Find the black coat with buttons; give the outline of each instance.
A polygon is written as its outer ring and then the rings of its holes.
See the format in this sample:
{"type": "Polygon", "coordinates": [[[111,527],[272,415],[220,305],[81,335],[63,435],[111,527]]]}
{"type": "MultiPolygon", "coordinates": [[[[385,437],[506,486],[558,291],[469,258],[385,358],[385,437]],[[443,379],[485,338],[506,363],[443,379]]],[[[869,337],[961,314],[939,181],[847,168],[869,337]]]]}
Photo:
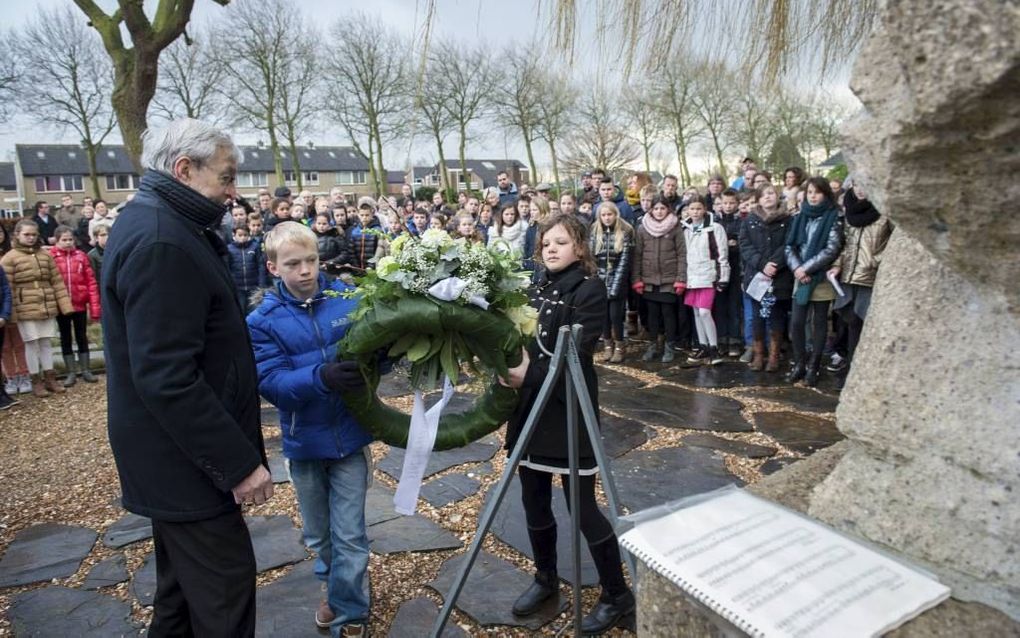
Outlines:
{"type": "MultiPolygon", "coordinates": [[[[554,352],[560,326],[580,324],[583,328],[580,350],[581,368],[597,416],[599,411],[597,379],[593,359],[597,341],[603,332],[607,305],[606,285],[596,276],[586,273],[581,263],[576,263],[557,273],[547,273],[529,292],[532,306],[539,310],[538,337],[549,352],[554,352]]],[[[566,375],[562,374],[557,383],[525,452],[531,459],[548,464],[566,467],[568,455],[566,420],[566,375]]],[[[527,347],[530,361],[521,389],[521,400],[515,413],[508,423],[507,436],[507,449],[513,449],[539,391],[549,371],[550,358],[540,349],[535,339],[527,347]]],[[[594,454],[578,407],[579,453],[583,468],[593,466],[594,454]]]]}

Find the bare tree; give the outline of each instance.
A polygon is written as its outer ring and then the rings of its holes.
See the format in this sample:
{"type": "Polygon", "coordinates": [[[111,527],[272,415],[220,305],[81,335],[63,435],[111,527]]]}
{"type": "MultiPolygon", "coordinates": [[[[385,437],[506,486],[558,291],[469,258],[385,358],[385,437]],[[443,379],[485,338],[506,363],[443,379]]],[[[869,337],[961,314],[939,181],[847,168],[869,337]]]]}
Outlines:
{"type": "MultiPolygon", "coordinates": [[[[127,152],[139,170],[142,147],[141,136],[147,127],[147,114],[149,105],[156,91],[159,54],[183,33],[190,18],[194,0],[159,0],[155,12],[155,19],[151,21],[145,13],[143,3],[136,0],[117,0],[118,8],[111,14],[107,14],[92,0],[73,0],[99,33],[114,68],[111,101],[127,152]],[[130,38],[130,46],[126,45],[122,26],[130,38]]],[[[230,0],[213,0],[225,6],[230,0]]]]}
{"type": "Polygon", "coordinates": [[[840,127],[849,114],[849,108],[836,101],[829,93],[819,93],[812,101],[808,109],[808,125],[814,145],[821,147],[826,157],[830,157],[841,144],[840,127]]]}
{"type": "Polygon", "coordinates": [[[539,121],[540,64],[536,46],[528,46],[521,50],[516,47],[509,47],[500,57],[504,62],[504,76],[496,85],[494,97],[499,123],[503,126],[520,132],[525,146],[532,177],[537,176],[537,167],[534,159],[533,144],[539,137],[539,121]]]}
{"type": "Polygon", "coordinates": [[[728,173],[723,155],[729,141],[727,135],[732,115],[732,107],[730,103],[731,74],[722,62],[706,62],[696,66],[692,72],[694,83],[693,105],[715,153],[719,173],[725,178],[728,173]]]}
{"type": "Polygon", "coordinates": [[[811,106],[808,96],[797,94],[790,91],[779,91],[774,111],[775,121],[779,130],[779,135],[785,138],[794,145],[798,154],[803,157],[807,165],[803,167],[806,171],[810,173],[810,154],[814,145],[813,132],[810,125],[811,117],[811,106]]]}
{"type": "Polygon", "coordinates": [[[662,114],[651,97],[642,91],[632,90],[627,90],[623,97],[621,104],[622,109],[628,121],[627,129],[633,139],[641,148],[646,173],[652,171],[652,150],[658,140],[663,136],[664,130],[662,114]]]}
{"type": "Polygon", "coordinates": [[[704,131],[694,100],[696,87],[693,75],[683,59],[679,58],[666,66],[658,73],[657,80],[659,87],[657,105],[675,148],[684,186],[691,184],[691,175],[687,160],[687,154],[691,145],[704,131]]]}
{"type": "Polygon", "coordinates": [[[546,142],[549,148],[552,162],[553,176],[557,189],[560,189],[559,161],[556,146],[558,142],[563,141],[571,125],[574,90],[561,79],[559,74],[544,71],[540,76],[540,89],[537,102],[539,121],[538,119],[537,135],[546,142]]]}
{"type": "Polygon", "coordinates": [[[223,112],[222,95],[216,90],[221,78],[221,72],[210,55],[209,36],[206,32],[198,36],[179,38],[164,51],[160,58],[160,70],[156,92],[152,101],[152,111],[154,115],[170,120],[180,117],[217,121],[223,112]]]}
{"type": "Polygon", "coordinates": [[[18,64],[13,51],[10,34],[3,34],[0,38],[0,123],[5,123],[10,119],[11,115],[10,107],[16,99],[16,91],[17,83],[21,76],[22,69],[18,64]]]}
{"type": "Polygon", "coordinates": [[[32,71],[31,77],[24,76],[18,86],[22,101],[32,105],[27,111],[36,122],[52,124],[64,130],[73,130],[79,137],[88,161],[92,191],[98,198],[99,188],[96,159],[100,146],[117,124],[106,91],[113,81],[113,70],[99,40],[87,27],[84,20],[69,8],[51,11],[41,10],[33,21],[13,39],[12,47],[18,66],[32,71]],[[58,42],[61,46],[46,46],[50,42],[58,42]]]}
{"type": "Polygon", "coordinates": [[[459,157],[461,168],[461,177],[465,183],[465,188],[470,189],[470,177],[466,163],[466,145],[469,139],[471,125],[485,116],[491,108],[491,93],[496,73],[489,49],[479,46],[473,49],[463,50],[451,42],[438,45],[434,59],[442,84],[446,89],[446,98],[443,103],[450,116],[455,123],[459,134],[459,157]]]}
{"type": "Polygon", "coordinates": [[[424,81],[421,87],[416,87],[411,90],[418,124],[427,130],[436,146],[439,163],[441,188],[445,191],[450,188],[449,176],[444,146],[445,138],[457,128],[457,124],[445,103],[447,97],[443,89],[435,51],[430,51],[424,67],[424,81]]]}
{"type": "Polygon", "coordinates": [[[287,142],[290,151],[297,188],[301,190],[304,186],[304,179],[297,147],[297,141],[306,130],[313,114],[314,96],[318,95],[319,67],[315,47],[319,39],[311,26],[302,25],[298,36],[286,47],[281,71],[282,79],[280,86],[277,112],[283,135],[287,142]]]}
{"type": "Polygon", "coordinates": [[[223,75],[218,87],[228,105],[227,115],[234,125],[266,133],[273,158],[277,181],[284,184],[284,176],[280,140],[281,115],[279,109],[291,43],[300,23],[299,14],[280,0],[247,0],[231,5],[227,10],[227,19],[216,24],[211,33],[215,65],[223,75]]]}
{"type": "Polygon", "coordinates": [[[759,84],[752,84],[749,80],[736,85],[737,89],[731,96],[729,104],[731,111],[729,138],[742,149],[742,152],[761,162],[769,151],[778,131],[774,114],[776,98],[776,91],[759,84]]]}
{"type": "Polygon", "coordinates": [[[405,86],[408,81],[408,56],[400,38],[377,20],[358,13],[354,18],[337,20],[330,27],[331,40],[344,44],[329,49],[323,61],[324,75],[329,78],[327,106],[334,119],[341,124],[356,149],[369,159],[371,181],[378,193],[385,193],[385,173],[383,159],[383,145],[401,134],[405,128],[410,104],[405,86]]]}
{"type": "Polygon", "coordinates": [[[581,125],[576,127],[574,135],[568,139],[564,164],[575,172],[594,166],[602,168],[610,173],[623,169],[636,160],[639,153],[632,140],[627,134],[619,111],[610,103],[606,94],[592,92],[583,98],[577,105],[577,117],[581,125]]]}

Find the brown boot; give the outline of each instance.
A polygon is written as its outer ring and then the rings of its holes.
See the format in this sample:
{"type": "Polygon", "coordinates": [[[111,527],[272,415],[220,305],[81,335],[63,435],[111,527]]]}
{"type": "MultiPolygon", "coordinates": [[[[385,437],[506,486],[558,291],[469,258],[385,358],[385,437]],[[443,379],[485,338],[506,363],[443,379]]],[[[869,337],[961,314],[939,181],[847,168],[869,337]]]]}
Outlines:
{"type": "Polygon", "coordinates": [[[770,341],[768,351],[768,359],[765,368],[766,372],[777,372],[779,369],[779,360],[783,337],[782,333],[773,332],[770,336],[770,341]]]}
{"type": "Polygon", "coordinates": [[[56,373],[54,369],[44,371],[43,376],[45,389],[54,394],[65,393],[66,389],[62,385],[57,382],[56,373]]]}
{"type": "Polygon", "coordinates": [[[43,378],[41,374],[35,374],[31,376],[32,382],[32,393],[35,397],[42,398],[51,396],[51,393],[46,389],[43,378]]]}
{"type": "Polygon", "coordinates": [[[614,344],[614,348],[612,356],[610,359],[610,363],[614,363],[615,364],[624,362],[625,349],[625,345],[623,341],[616,341],[614,344]]]}
{"type": "Polygon", "coordinates": [[[754,371],[759,371],[763,370],[765,363],[764,359],[765,353],[765,346],[764,339],[755,338],[752,344],[753,356],[752,360],[749,365],[749,368],[754,371]]]}
{"type": "Polygon", "coordinates": [[[610,362],[614,350],[613,341],[608,338],[603,339],[604,347],[603,351],[600,357],[600,361],[605,362],[610,362]]]}

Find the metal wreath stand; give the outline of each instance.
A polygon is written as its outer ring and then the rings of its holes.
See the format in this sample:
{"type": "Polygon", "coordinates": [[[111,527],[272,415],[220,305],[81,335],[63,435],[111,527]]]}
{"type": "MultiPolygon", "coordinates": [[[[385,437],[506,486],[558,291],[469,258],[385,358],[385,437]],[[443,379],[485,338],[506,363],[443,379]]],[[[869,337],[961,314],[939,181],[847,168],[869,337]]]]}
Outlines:
{"type": "MultiPolygon", "coordinates": [[[[618,523],[618,495],[601,439],[596,414],[586,386],[577,346],[582,334],[582,325],[559,327],[555,351],[551,353],[538,341],[540,347],[550,359],[550,368],[497,485],[495,497],[489,500],[482,514],[475,536],[450,590],[444,598],[444,603],[430,633],[431,638],[439,638],[461,593],[495,515],[504,498],[538,421],[545,409],[553,389],[561,374],[567,374],[566,393],[569,473],[570,479],[569,494],[570,504],[574,615],[573,622],[575,636],[581,636],[581,574],[578,465],[579,459],[577,406],[579,402],[583,419],[595,456],[609,504],[610,519],[615,530],[618,523]]],[[[621,548],[633,583],[636,578],[632,556],[621,548]]]]}

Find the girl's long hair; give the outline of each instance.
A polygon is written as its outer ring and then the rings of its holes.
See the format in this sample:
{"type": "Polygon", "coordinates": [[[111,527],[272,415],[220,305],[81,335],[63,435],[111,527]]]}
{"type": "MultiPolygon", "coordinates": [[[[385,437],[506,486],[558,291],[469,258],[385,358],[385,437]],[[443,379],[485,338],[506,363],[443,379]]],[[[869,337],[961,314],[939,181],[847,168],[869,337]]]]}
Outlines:
{"type": "Polygon", "coordinates": [[[604,210],[612,210],[616,216],[613,226],[609,229],[609,233],[606,232],[600,219],[596,219],[593,224],[594,228],[594,252],[598,255],[604,248],[605,238],[607,234],[612,237],[613,245],[613,250],[618,253],[621,253],[627,241],[628,236],[633,233],[633,227],[625,220],[620,216],[618,208],[614,203],[606,201],[602,203],[599,208],[599,214],[604,210]]]}
{"type": "Polygon", "coordinates": [[[507,210],[511,210],[514,216],[514,221],[510,226],[516,225],[520,220],[520,216],[516,204],[509,204],[504,207],[498,216],[494,215],[492,220],[498,237],[503,235],[503,229],[508,225],[503,222],[503,215],[507,210]]]}
{"type": "Polygon", "coordinates": [[[597,267],[586,238],[587,230],[584,224],[573,215],[561,214],[556,214],[546,217],[539,223],[534,258],[536,262],[544,264],[542,260],[542,247],[544,235],[556,226],[563,226],[573,243],[580,263],[587,274],[591,275],[597,273],[597,267]]]}

